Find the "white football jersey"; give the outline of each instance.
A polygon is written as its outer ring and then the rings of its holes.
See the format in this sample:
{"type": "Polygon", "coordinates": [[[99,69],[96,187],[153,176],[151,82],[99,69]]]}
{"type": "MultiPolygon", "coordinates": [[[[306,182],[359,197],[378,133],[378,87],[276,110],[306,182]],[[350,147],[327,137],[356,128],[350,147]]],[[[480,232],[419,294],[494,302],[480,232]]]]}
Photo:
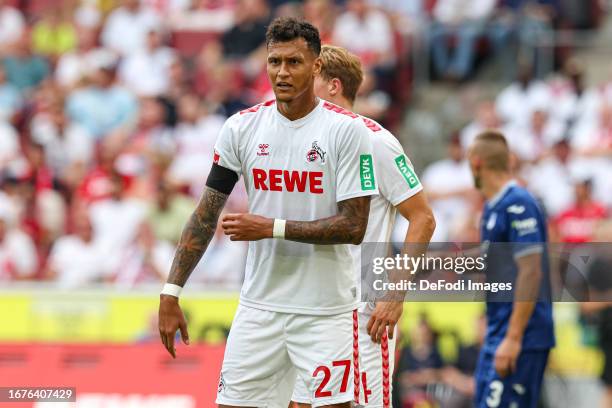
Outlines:
{"type": "MultiPolygon", "coordinates": [[[[374,175],[372,144],[367,130],[359,116],[321,99],[314,110],[301,119],[290,121],[278,111],[274,101],[265,102],[235,114],[226,121],[215,146],[215,162],[243,176],[249,200],[249,212],[267,217],[299,221],[310,221],[337,215],[337,202],[352,198],[377,194],[377,180],[374,175]]],[[[244,306],[279,312],[320,315],[333,315],[358,308],[359,301],[354,274],[354,264],[348,245],[315,245],[275,239],[250,242],[240,300],[244,306]]]]}
{"type": "MultiPolygon", "coordinates": [[[[365,246],[367,254],[375,253],[378,255],[387,253],[397,214],[396,206],[421,191],[423,187],[414,170],[411,162],[407,156],[398,140],[387,130],[377,123],[370,119],[362,117],[362,121],[366,125],[373,146],[376,178],[378,183],[379,194],[371,200],[368,224],[362,246],[352,246],[351,251],[355,261],[355,277],[360,298],[362,288],[370,288],[373,278],[371,268],[363,267],[372,261],[370,259],[362,259],[362,250],[365,246]],[[363,280],[361,268],[368,279],[363,280]],[[376,248],[372,247],[377,243],[376,248]]],[[[367,313],[372,311],[372,304],[368,305],[365,301],[360,308],[360,312],[367,313]]]]}

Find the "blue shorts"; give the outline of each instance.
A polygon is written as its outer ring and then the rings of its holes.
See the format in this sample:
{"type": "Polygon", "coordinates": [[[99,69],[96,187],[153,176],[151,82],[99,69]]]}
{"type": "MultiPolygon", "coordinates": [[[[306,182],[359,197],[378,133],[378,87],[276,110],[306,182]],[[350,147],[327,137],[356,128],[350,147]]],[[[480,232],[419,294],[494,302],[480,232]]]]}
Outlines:
{"type": "Polygon", "coordinates": [[[516,371],[503,379],[499,377],[495,370],[494,363],[494,354],[481,352],[475,376],[476,384],[475,408],[537,408],[539,400],[541,386],[550,350],[539,350],[537,351],[525,351],[520,354],[517,363],[516,371]]]}

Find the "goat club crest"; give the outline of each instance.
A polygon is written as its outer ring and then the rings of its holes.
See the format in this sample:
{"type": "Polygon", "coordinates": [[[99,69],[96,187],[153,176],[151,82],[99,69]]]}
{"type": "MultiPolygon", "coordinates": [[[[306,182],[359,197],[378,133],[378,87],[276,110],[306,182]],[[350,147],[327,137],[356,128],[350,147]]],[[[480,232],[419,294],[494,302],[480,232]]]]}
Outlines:
{"type": "Polygon", "coordinates": [[[325,163],[325,157],[326,153],[319,145],[318,147],[317,141],[313,141],[311,149],[309,149],[307,153],[306,158],[308,162],[314,162],[318,159],[320,159],[322,165],[323,164],[325,163]]]}

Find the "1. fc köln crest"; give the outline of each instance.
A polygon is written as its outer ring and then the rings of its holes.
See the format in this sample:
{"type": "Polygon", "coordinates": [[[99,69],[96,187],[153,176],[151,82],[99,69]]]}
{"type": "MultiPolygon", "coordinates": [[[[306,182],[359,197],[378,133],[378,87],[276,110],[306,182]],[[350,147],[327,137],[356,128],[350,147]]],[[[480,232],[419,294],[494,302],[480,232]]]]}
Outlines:
{"type": "Polygon", "coordinates": [[[309,149],[307,153],[306,158],[308,162],[314,162],[318,160],[320,160],[321,164],[325,164],[325,157],[326,153],[319,145],[318,147],[317,141],[313,141],[311,149],[309,149]]]}

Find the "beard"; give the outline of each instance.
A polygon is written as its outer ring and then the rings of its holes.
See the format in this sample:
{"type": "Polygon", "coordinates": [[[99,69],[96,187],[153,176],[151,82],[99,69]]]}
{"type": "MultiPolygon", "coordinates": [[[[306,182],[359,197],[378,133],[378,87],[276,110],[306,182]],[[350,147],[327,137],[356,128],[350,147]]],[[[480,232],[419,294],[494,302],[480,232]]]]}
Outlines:
{"type": "Polygon", "coordinates": [[[482,186],[482,184],[481,177],[479,173],[474,173],[473,176],[474,185],[476,189],[480,190],[482,186]]]}

